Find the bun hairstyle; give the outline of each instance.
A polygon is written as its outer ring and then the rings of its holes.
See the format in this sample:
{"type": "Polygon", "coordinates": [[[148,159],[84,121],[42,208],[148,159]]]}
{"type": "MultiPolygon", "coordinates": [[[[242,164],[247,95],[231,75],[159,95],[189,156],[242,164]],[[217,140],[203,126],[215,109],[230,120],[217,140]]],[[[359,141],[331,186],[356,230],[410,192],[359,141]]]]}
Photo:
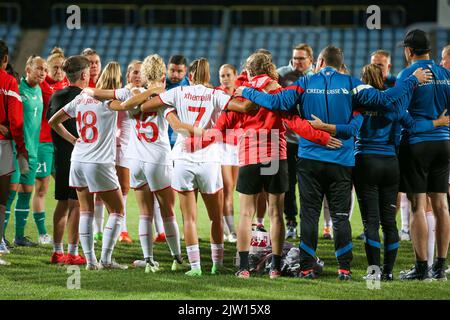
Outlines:
{"type": "Polygon", "coordinates": [[[142,63],[141,70],[141,75],[144,81],[155,82],[159,82],[163,78],[166,73],[166,66],[162,57],[157,54],[153,54],[146,57],[142,63]]]}
{"type": "Polygon", "coordinates": [[[276,66],[272,63],[271,59],[267,54],[261,53],[254,53],[248,57],[246,61],[245,68],[249,72],[249,76],[252,77],[263,74],[267,74],[271,79],[278,80],[278,74],[276,70],[276,66]]]}
{"type": "Polygon", "coordinates": [[[210,68],[208,60],[205,58],[200,58],[195,60],[190,64],[189,69],[189,73],[191,74],[193,83],[196,84],[200,84],[204,85],[209,84],[210,80],[210,68]]]}
{"type": "Polygon", "coordinates": [[[47,59],[48,64],[49,63],[53,60],[59,58],[65,59],[64,50],[58,47],[54,47],[50,53],[50,54],[47,59]]]}
{"type": "Polygon", "coordinates": [[[107,90],[119,89],[123,85],[121,80],[122,76],[120,65],[117,61],[113,61],[108,63],[102,72],[100,76],[96,85],[96,88],[100,89],[107,90]]]}

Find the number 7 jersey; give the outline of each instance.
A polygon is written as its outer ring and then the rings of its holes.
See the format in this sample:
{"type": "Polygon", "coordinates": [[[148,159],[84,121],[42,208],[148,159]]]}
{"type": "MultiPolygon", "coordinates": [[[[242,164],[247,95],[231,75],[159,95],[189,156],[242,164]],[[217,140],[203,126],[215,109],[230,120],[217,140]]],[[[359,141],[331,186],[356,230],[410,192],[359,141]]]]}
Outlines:
{"type": "MultiPolygon", "coordinates": [[[[172,89],[160,94],[159,97],[164,104],[174,107],[181,122],[192,125],[199,128],[208,129],[213,127],[218,118],[220,113],[228,103],[231,97],[223,92],[219,90],[208,88],[202,85],[196,85],[192,86],[183,86],[172,89]]],[[[187,152],[185,146],[186,136],[179,134],[175,145],[172,151],[172,160],[184,160],[194,162],[220,162],[221,150],[218,144],[214,143],[203,149],[193,152],[187,152]]]]}
{"type": "Polygon", "coordinates": [[[116,153],[116,138],[117,112],[109,109],[107,101],[103,102],[97,100],[84,93],[81,93],[62,109],[72,118],[76,118],[77,128],[79,137],[72,153],[71,161],[90,163],[115,163],[116,153]]]}

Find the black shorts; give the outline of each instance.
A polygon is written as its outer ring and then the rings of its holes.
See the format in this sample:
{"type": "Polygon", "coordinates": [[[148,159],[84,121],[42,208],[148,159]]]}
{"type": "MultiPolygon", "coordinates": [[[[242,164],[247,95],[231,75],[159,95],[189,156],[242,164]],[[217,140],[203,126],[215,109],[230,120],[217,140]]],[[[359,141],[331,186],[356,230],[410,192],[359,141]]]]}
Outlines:
{"type": "Polygon", "coordinates": [[[55,155],[55,199],[63,201],[69,200],[78,200],[77,194],[75,189],[69,187],[70,163],[70,158],[55,155]]]}
{"type": "Polygon", "coordinates": [[[236,190],[240,193],[251,195],[261,193],[264,189],[267,193],[276,194],[284,193],[289,190],[288,167],[287,160],[280,160],[278,163],[278,169],[274,162],[247,165],[239,168],[239,172],[236,190]],[[272,170],[277,172],[271,174],[272,170]]]}
{"type": "Polygon", "coordinates": [[[411,193],[425,193],[429,192],[438,193],[448,193],[449,164],[450,148],[449,141],[430,141],[411,145],[403,145],[400,147],[399,158],[401,178],[400,183],[400,192],[411,193]]]}

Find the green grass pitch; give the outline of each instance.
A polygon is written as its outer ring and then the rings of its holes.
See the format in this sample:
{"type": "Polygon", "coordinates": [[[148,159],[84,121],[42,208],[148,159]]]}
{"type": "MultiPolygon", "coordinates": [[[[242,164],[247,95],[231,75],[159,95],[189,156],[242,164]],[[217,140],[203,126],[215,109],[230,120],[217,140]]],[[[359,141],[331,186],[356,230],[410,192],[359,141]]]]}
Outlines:
{"type": "MultiPolygon", "coordinates": [[[[428,283],[395,281],[391,283],[381,283],[380,290],[370,290],[362,279],[367,267],[363,242],[354,239],[354,258],[352,266],[353,280],[344,284],[336,279],[337,268],[332,241],[319,240],[318,254],[325,263],[324,273],[320,279],[311,281],[294,278],[279,278],[271,281],[267,276],[255,276],[249,279],[238,279],[234,275],[233,259],[235,255],[235,245],[225,243],[225,262],[228,272],[219,276],[209,275],[211,264],[209,242],[209,224],[203,203],[199,199],[199,228],[203,276],[193,279],[185,276],[183,272],[170,272],[171,260],[170,253],[166,244],[156,244],[154,249],[156,258],[164,270],[155,274],[145,274],[143,269],[132,269],[121,271],[86,271],[82,267],[80,273],[80,289],[67,289],[67,283],[70,276],[66,267],[50,265],[51,247],[26,248],[15,248],[6,258],[13,265],[0,267],[0,299],[184,299],[285,299],[394,299],[450,299],[450,282],[436,282],[428,283]]],[[[134,241],[133,245],[118,244],[113,255],[118,262],[131,265],[133,260],[140,259],[142,255],[137,235],[138,223],[138,212],[133,193],[129,193],[127,206],[128,214],[128,229],[134,241]]],[[[402,242],[394,272],[397,279],[399,271],[410,267],[413,262],[413,254],[410,242],[402,242]]],[[[50,234],[52,231],[52,216],[55,205],[53,198],[53,180],[47,198],[47,227],[50,234]]],[[[359,210],[357,205],[351,221],[354,238],[361,233],[362,229],[359,210]]],[[[25,233],[36,240],[37,232],[31,213],[25,233]]],[[[7,230],[7,238],[13,240],[13,218],[7,230]]],[[[177,204],[176,210],[178,221],[181,228],[181,213],[177,204]]],[[[236,221],[238,218],[238,198],[236,194],[236,221]]],[[[183,255],[185,256],[184,243],[182,242],[183,255]]],[[[96,245],[98,256],[100,246],[96,245]]]]}

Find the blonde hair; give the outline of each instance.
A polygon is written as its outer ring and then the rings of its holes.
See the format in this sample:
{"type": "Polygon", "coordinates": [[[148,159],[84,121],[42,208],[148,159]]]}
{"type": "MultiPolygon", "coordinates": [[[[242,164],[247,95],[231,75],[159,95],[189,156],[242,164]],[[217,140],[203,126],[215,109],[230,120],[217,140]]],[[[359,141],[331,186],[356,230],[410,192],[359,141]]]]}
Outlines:
{"type": "Polygon", "coordinates": [[[141,75],[144,80],[149,82],[153,82],[160,81],[166,73],[166,66],[162,57],[157,54],[153,54],[146,57],[143,62],[141,68],[141,75]]]}
{"type": "Polygon", "coordinates": [[[311,59],[312,61],[313,59],[313,51],[312,47],[307,44],[303,43],[300,43],[293,47],[293,50],[302,50],[306,52],[311,59]]]}
{"type": "Polygon", "coordinates": [[[65,60],[64,50],[58,47],[54,47],[50,53],[50,54],[47,59],[47,63],[51,63],[51,61],[58,58],[63,58],[61,59],[65,60]]]}
{"type": "Polygon", "coordinates": [[[36,61],[41,60],[45,62],[46,62],[46,60],[39,56],[35,55],[31,55],[30,58],[29,56],[26,62],[26,66],[28,67],[32,67],[36,62],[36,61]]]}
{"type": "Polygon", "coordinates": [[[443,48],[444,54],[450,56],[450,45],[448,45],[443,48]]]}
{"type": "Polygon", "coordinates": [[[118,89],[118,88],[122,87],[122,79],[121,81],[122,75],[120,65],[118,62],[113,61],[108,63],[102,72],[96,84],[96,88],[106,90],[118,89]]]}
{"type": "Polygon", "coordinates": [[[135,65],[142,65],[142,61],[138,60],[133,60],[128,64],[127,68],[126,77],[128,80],[129,75],[131,72],[131,71],[135,65]]]}
{"type": "Polygon", "coordinates": [[[208,60],[205,58],[200,58],[195,60],[190,64],[189,68],[189,72],[192,76],[192,80],[194,84],[209,84],[210,80],[210,68],[208,60]]]}
{"type": "Polygon", "coordinates": [[[372,86],[375,88],[380,89],[384,89],[384,86],[382,70],[378,65],[373,64],[369,64],[365,66],[364,66],[362,70],[361,77],[363,82],[372,86]]]}
{"type": "Polygon", "coordinates": [[[276,70],[276,66],[272,63],[271,59],[267,54],[259,53],[254,53],[247,58],[245,67],[248,71],[251,78],[257,75],[266,74],[272,79],[277,80],[278,78],[278,74],[276,70]]]}

